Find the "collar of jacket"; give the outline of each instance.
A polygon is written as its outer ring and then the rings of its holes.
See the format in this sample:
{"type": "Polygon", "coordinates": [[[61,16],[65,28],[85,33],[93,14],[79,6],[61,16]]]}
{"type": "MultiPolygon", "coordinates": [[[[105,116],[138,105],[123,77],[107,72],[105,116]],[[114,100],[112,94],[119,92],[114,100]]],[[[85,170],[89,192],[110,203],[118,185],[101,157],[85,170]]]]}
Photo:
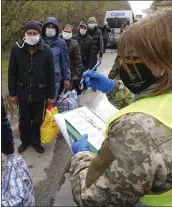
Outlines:
{"type": "Polygon", "coordinates": [[[41,39],[40,40],[37,44],[32,46],[27,44],[28,43],[25,43],[24,48],[25,49],[28,51],[28,48],[36,48],[36,50],[40,50],[44,51],[43,42],[41,39]]]}
{"type": "Polygon", "coordinates": [[[157,87],[157,84],[154,84],[152,85],[143,91],[139,94],[135,94],[134,97],[133,102],[134,102],[140,99],[147,97],[154,95],[153,94],[154,89],[157,87]]]}
{"type": "Polygon", "coordinates": [[[50,46],[51,46],[58,41],[58,36],[53,36],[55,37],[47,38],[49,37],[44,37],[42,38],[44,42],[50,46]]]}
{"type": "Polygon", "coordinates": [[[95,33],[98,29],[98,27],[96,25],[95,28],[92,30],[88,29],[88,32],[91,33],[95,33]]]}
{"type": "Polygon", "coordinates": [[[79,37],[83,38],[82,39],[86,37],[88,34],[88,30],[85,35],[81,35],[79,31],[78,33],[79,37]]]}
{"type": "Polygon", "coordinates": [[[60,38],[64,40],[66,43],[68,47],[71,41],[71,39],[67,40],[64,39],[62,35],[63,34],[60,34],[60,38]]]}

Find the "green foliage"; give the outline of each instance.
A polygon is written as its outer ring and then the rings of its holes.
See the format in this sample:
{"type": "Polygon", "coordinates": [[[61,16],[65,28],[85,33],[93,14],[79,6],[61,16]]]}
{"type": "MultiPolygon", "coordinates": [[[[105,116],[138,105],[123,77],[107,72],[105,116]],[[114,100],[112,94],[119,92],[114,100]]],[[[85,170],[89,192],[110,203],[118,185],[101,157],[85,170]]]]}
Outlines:
{"type": "Polygon", "coordinates": [[[172,1],[168,1],[164,0],[166,1],[160,0],[156,0],[152,3],[151,8],[151,9],[156,10],[164,8],[171,8],[172,6],[172,1]]]}
{"type": "Polygon", "coordinates": [[[2,80],[7,80],[8,72],[8,59],[2,59],[1,64],[1,70],[2,76],[2,80]]]}
{"type": "Polygon", "coordinates": [[[68,23],[73,25],[76,30],[78,23],[82,20],[87,21],[90,16],[95,16],[100,24],[102,24],[104,19],[105,11],[110,10],[131,9],[129,3],[126,1],[49,1],[21,0],[23,1],[15,0],[11,0],[9,1],[5,0],[1,2],[2,32],[2,37],[1,35],[2,43],[2,50],[5,51],[9,50],[16,40],[21,39],[24,34],[23,29],[26,22],[30,20],[37,20],[43,22],[46,16],[53,16],[57,18],[60,23],[60,29],[64,24],[68,23]]]}

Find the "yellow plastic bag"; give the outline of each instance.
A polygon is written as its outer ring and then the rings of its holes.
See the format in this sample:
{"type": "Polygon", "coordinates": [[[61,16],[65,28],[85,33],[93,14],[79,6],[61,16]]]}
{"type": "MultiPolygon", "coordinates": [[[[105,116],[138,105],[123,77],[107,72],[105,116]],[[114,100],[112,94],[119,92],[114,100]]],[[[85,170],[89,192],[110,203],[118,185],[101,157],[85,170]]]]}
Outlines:
{"type": "Polygon", "coordinates": [[[57,138],[58,132],[59,134],[59,129],[56,123],[53,118],[53,115],[60,113],[59,112],[57,108],[58,107],[55,107],[51,110],[46,109],[46,114],[40,130],[41,138],[41,143],[46,144],[50,143],[56,136],[57,138]]]}

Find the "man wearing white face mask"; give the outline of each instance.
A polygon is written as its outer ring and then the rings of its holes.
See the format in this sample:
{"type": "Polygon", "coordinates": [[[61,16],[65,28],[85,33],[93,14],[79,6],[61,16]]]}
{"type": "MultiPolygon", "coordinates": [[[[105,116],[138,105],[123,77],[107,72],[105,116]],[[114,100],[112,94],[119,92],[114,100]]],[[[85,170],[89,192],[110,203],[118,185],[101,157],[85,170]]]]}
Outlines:
{"type": "Polygon", "coordinates": [[[81,93],[80,87],[80,81],[82,73],[82,67],[83,69],[81,58],[81,54],[80,49],[78,44],[76,40],[71,39],[72,37],[72,33],[73,27],[71,25],[67,24],[63,29],[61,36],[61,38],[62,38],[66,41],[68,49],[69,54],[69,58],[71,74],[71,87],[72,89],[76,89],[78,95],[82,94],[81,93]]]}
{"type": "Polygon", "coordinates": [[[69,58],[68,53],[67,46],[65,41],[59,37],[59,27],[57,19],[54,17],[47,17],[43,25],[42,33],[42,37],[43,41],[51,47],[53,55],[55,72],[55,85],[56,89],[55,96],[55,104],[56,104],[59,97],[60,90],[61,84],[61,82],[64,88],[69,88],[70,84],[70,78],[71,80],[69,65],[69,58]]]}
{"type": "Polygon", "coordinates": [[[16,105],[19,104],[19,125],[20,137],[22,144],[19,146],[18,151],[20,153],[24,152],[29,145],[32,145],[38,153],[43,153],[44,149],[40,143],[40,127],[42,123],[43,116],[47,101],[48,99],[48,103],[54,103],[55,84],[55,80],[53,58],[52,52],[50,48],[45,44],[44,44],[40,38],[41,30],[41,24],[35,21],[29,21],[25,26],[25,36],[22,41],[18,42],[12,47],[10,59],[9,63],[8,80],[9,95],[10,95],[12,103],[16,105]]]}
{"type": "Polygon", "coordinates": [[[92,68],[97,62],[97,60],[101,60],[103,55],[104,49],[103,39],[101,30],[99,28],[98,30],[97,24],[98,26],[97,21],[95,17],[90,17],[88,21],[88,33],[93,39],[93,53],[92,64],[92,68]],[[99,58],[98,56],[99,53],[99,58]]]}
{"type": "Polygon", "coordinates": [[[91,69],[92,64],[93,48],[92,38],[89,34],[88,36],[88,24],[86,22],[82,21],[81,21],[79,26],[78,28],[78,32],[74,35],[73,35],[72,39],[76,40],[78,43],[80,47],[82,62],[84,69],[84,71],[91,69]]]}

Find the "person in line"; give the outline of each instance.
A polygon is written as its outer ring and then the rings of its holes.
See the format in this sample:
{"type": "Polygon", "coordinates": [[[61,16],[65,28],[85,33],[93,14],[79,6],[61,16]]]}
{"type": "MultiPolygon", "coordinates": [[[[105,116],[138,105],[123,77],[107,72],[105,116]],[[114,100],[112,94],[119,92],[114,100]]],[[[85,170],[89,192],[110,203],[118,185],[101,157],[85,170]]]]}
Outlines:
{"type": "Polygon", "coordinates": [[[64,26],[63,29],[61,36],[61,38],[65,40],[67,44],[69,55],[70,68],[71,74],[71,87],[72,89],[76,89],[78,95],[82,94],[81,93],[80,87],[80,83],[82,72],[82,68],[83,68],[82,64],[81,55],[80,49],[78,44],[77,41],[73,40],[72,37],[73,28],[72,25],[68,24],[64,26]]]}
{"type": "Polygon", "coordinates": [[[53,57],[51,49],[48,45],[44,44],[40,37],[41,33],[41,26],[35,21],[31,21],[26,24],[24,30],[25,35],[24,36],[23,41],[16,42],[16,43],[12,48],[9,62],[8,77],[8,84],[9,94],[11,98],[12,104],[19,104],[19,127],[20,137],[22,144],[19,146],[18,151],[20,153],[24,152],[29,145],[32,145],[38,153],[43,153],[44,149],[40,143],[40,127],[42,123],[44,112],[46,105],[47,101],[52,104],[54,102],[55,86],[55,75],[54,70],[53,57]]]}
{"type": "Polygon", "coordinates": [[[8,119],[5,107],[3,98],[1,96],[1,128],[2,132],[1,137],[1,151],[4,155],[9,156],[9,155],[14,153],[14,146],[12,130],[10,124],[9,120],[8,119]]]}
{"type": "Polygon", "coordinates": [[[90,35],[92,37],[93,41],[93,52],[92,63],[91,68],[95,65],[97,64],[97,60],[101,60],[103,55],[104,48],[103,41],[102,33],[100,29],[98,29],[98,25],[97,21],[95,17],[90,17],[88,20],[88,35],[90,35]],[[99,58],[98,56],[99,53],[99,58]]]}
{"type": "Polygon", "coordinates": [[[62,39],[59,36],[59,27],[57,19],[54,17],[46,17],[46,18],[43,24],[42,33],[42,38],[44,42],[50,46],[53,54],[54,63],[55,73],[55,87],[56,89],[54,101],[56,105],[59,96],[61,84],[61,80],[63,83],[64,88],[69,88],[70,86],[70,81],[71,77],[69,65],[69,57],[66,42],[62,39]]]}
{"type": "MultiPolygon", "coordinates": [[[[131,92],[135,94],[135,98],[133,103],[119,111],[110,118],[107,126],[105,139],[97,156],[90,152],[87,135],[83,136],[79,141],[72,144],[72,149],[75,154],[72,158],[70,171],[73,191],[74,196],[77,206],[117,206],[121,207],[146,206],[172,206],[172,115],[172,109],[171,105],[172,101],[172,60],[171,56],[172,52],[172,27],[171,23],[172,15],[172,10],[159,11],[140,21],[130,26],[121,36],[118,46],[118,50],[121,62],[120,73],[120,77],[124,84],[131,92]]],[[[86,81],[87,86],[107,94],[108,97],[112,97],[115,89],[115,82],[96,72],[89,71],[82,74],[86,81]]]]}
{"type": "Polygon", "coordinates": [[[92,38],[89,34],[88,36],[88,24],[86,22],[82,21],[81,21],[78,28],[78,32],[77,33],[73,35],[72,39],[76,40],[78,43],[80,47],[81,54],[82,64],[84,68],[84,71],[91,69],[92,64],[93,48],[93,43],[92,38]]]}
{"type": "Polygon", "coordinates": [[[120,31],[121,33],[128,28],[130,24],[129,25],[129,21],[128,21],[124,22],[124,23],[121,28],[120,31]]]}
{"type": "Polygon", "coordinates": [[[109,22],[105,21],[103,26],[100,27],[100,28],[102,32],[104,47],[104,52],[105,54],[108,44],[109,34],[111,31],[111,30],[108,25],[108,23],[109,22]]]}

